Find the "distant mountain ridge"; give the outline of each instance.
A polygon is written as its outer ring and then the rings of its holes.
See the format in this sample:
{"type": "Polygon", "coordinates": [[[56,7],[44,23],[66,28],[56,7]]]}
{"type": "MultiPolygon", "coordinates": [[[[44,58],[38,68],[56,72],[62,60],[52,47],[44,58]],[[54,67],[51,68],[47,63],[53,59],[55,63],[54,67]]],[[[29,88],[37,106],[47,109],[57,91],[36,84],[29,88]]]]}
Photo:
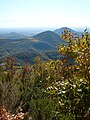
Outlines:
{"type": "Polygon", "coordinates": [[[62,28],[54,30],[55,33],[59,35],[61,35],[64,30],[65,29],[66,29],[72,33],[75,33],[75,31],[70,28],[66,27],[62,27],[62,28]]]}
{"type": "MultiPolygon", "coordinates": [[[[42,32],[31,37],[32,36],[26,36],[13,32],[12,32],[7,35],[3,35],[3,39],[0,35],[0,59],[2,59],[8,56],[9,55],[14,56],[20,61],[24,63],[24,61],[30,61],[31,64],[33,60],[36,56],[39,56],[43,58],[44,59],[51,59],[51,58],[53,59],[58,58],[58,53],[56,47],[56,46],[66,42],[64,40],[60,38],[60,34],[64,31],[65,27],[62,28],[58,29],[57,29],[54,31],[48,31],[50,30],[42,32]]],[[[69,28],[67,28],[69,31],[75,33],[75,31],[69,28]]]]}
{"type": "Polygon", "coordinates": [[[67,27],[62,27],[62,28],[54,30],[55,33],[61,36],[62,32],[66,29],[71,33],[73,34],[80,35],[83,33],[81,32],[79,32],[67,27]]]}
{"type": "Polygon", "coordinates": [[[15,32],[11,32],[7,34],[0,34],[0,38],[7,39],[20,39],[26,37],[26,36],[15,32]]]}

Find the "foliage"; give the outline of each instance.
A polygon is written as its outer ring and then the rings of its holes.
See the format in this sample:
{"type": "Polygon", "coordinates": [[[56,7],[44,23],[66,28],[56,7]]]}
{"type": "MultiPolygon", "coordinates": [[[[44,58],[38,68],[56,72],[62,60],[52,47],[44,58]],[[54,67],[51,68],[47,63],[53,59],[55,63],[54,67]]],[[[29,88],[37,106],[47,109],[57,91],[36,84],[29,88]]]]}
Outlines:
{"type": "Polygon", "coordinates": [[[2,66],[0,66],[0,106],[3,106],[9,111],[16,114],[22,112],[25,114],[27,119],[32,119],[30,118],[31,116],[33,120],[67,120],[89,120],[90,116],[90,63],[90,39],[87,32],[81,36],[79,37],[70,33],[66,28],[62,34],[62,38],[66,40],[65,44],[63,44],[57,47],[59,53],[63,55],[63,59],[44,61],[38,57],[34,60],[35,64],[31,65],[18,66],[16,63],[15,59],[11,58],[10,57],[5,60],[5,64],[2,66]],[[68,59],[73,59],[73,62],[68,62],[68,59]]]}
{"type": "Polygon", "coordinates": [[[62,38],[64,38],[66,40],[67,44],[63,45],[59,47],[58,46],[58,51],[63,54],[68,58],[73,58],[75,60],[75,64],[73,65],[67,65],[67,71],[68,69],[66,76],[68,75],[68,80],[67,78],[66,87],[64,82],[65,91],[65,95],[69,94],[67,95],[69,96],[64,99],[68,98],[68,104],[70,108],[69,107],[70,112],[72,112],[75,116],[76,120],[79,116],[80,117],[79,119],[85,118],[85,117],[87,114],[87,112],[90,108],[90,76],[90,38],[88,36],[88,32],[87,32],[83,35],[80,37],[75,36],[65,29],[64,33],[62,34],[62,38]],[[70,96],[71,93],[71,98],[70,96]]]}

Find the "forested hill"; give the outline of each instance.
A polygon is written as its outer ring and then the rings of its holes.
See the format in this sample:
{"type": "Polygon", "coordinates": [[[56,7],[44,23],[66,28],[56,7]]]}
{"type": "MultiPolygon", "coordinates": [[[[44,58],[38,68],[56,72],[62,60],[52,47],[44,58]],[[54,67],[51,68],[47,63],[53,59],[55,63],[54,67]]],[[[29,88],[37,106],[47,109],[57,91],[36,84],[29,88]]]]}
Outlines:
{"type": "Polygon", "coordinates": [[[39,56],[43,58],[44,59],[45,59],[55,58],[55,55],[57,59],[58,56],[56,56],[57,52],[56,46],[65,42],[63,39],[61,39],[59,35],[51,31],[46,31],[44,32],[43,32],[31,37],[32,36],[24,36],[20,34],[20,35],[16,33],[13,32],[6,35],[5,33],[5,35],[1,35],[0,42],[0,58],[1,60],[9,55],[14,56],[15,56],[18,61],[22,63],[27,62],[28,62],[32,63],[33,59],[37,56],[39,56]],[[48,53],[52,54],[52,58],[51,55],[50,58],[49,57],[46,53],[48,53]],[[51,52],[54,51],[56,52],[51,52]]]}
{"type": "MultiPolygon", "coordinates": [[[[5,58],[10,55],[11,56],[15,56],[18,61],[22,63],[26,62],[30,63],[28,62],[32,63],[33,59],[37,56],[39,56],[43,58],[44,59],[48,59],[46,60],[53,58],[58,58],[58,53],[56,47],[58,45],[65,43],[65,39],[64,41],[60,36],[62,32],[65,29],[69,30],[71,33],[75,33],[77,32],[73,30],[72,29],[63,27],[64,28],[57,29],[54,31],[50,31],[50,30],[39,33],[33,36],[25,35],[14,32],[11,32],[7,34],[0,34],[0,61],[1,61],[5,58]],[[50,55],[45,54],[48,53],[50,54],[50,55]],[[52,55],[52,57],[50,56],[51,55],[52,55]],[[57,53],[57,57],[56,55],[57,53]],[[56,52],[53,52],[54,51],[56,52]]],[[[76,33],[78,34],[80,33],[78,32],[76,33]]]]}

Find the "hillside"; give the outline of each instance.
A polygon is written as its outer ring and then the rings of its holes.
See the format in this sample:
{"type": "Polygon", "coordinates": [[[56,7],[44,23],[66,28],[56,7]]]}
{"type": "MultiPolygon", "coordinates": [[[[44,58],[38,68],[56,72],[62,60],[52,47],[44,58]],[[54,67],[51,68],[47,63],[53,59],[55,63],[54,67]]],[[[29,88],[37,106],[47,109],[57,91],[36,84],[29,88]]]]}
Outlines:
{"type": "Polygon", "coordinates": [[[51,59],[56,60],[60,58],[60,57],[59,53],[55,50],[51,50],[44,52],[40,52],[32,50],[30,51],[26,51],[20,52],[16,54],[15,53],[12,57],[16,58],[16,60],[18,63],[24,65],[22,64],[28,63],[33,64],[34,63],[34,59],[37,57],[39,57],[43,60],[48,61],[49,60],[53,60],[51,59]]]}
{"type": "MultiPolygon", "coordinates": [[[[42,59],[47,60],[52,59],[56,59],[58,58],[58,54],[57,51],[56,46],[66,42],[64,40],[60,38],[60,34],[64,31],[65,27],[62,28],[58,29],[57,29],[54,31],[45,31],[35,35],[31,37],[32,36],[24,36],[22,35],[23,38],[20,38],[20,35],[14,32],[12,32],[5,36],[5,33],[4,35],[1,39],[0,37],[0,60],[2,60],[9,55],[12,56],[13,56],[22,64],[26,62],[31,63],[33,63],[33,59],[38,56],[40,56],[42,59]]],[[[74,34],[82,34],[78,32],[77,32],[69,28],[65,28],[69,31],[74,34]]]]}
{"type": "Polygon", "coordinates": [[[59,35],[51,31],[46,31],[44,32],[43,32],[34,36],[34,38],[35,38],[41,41],[44,41],[52,45],[56,46],[56,45],[66,42],[62,39],[61,39],[59,35]]]}
{"type": "Polygon", "coordinates": [[[12,38],[18,35],[16,33],[12,33],[8,34],[8,36],[7,35],[0,39],[0,59],[2,60],[9,55],[12,56],[16,57],[17,60],[21,63],[28,62],[33,63],[33,59],[38,56],[39,56],[43,59],[51,59],[51,58],[55,59],[55,55],[57,59],[58,55],[57,57],[54,52],[51,51],[56,51],[56,45],[58,45],[65,42],[64,40],[60,38],[60,36],[55,33],[51,31],[44,31],[46,32],[41,32],[41,33],[36,35],[32,37],[28,36],[23,38],[17,39],[19,38],[14,39],[12,38]],[[51,54],[52,55],[47,55],[49,54],[47,53],[51,54]],[[8,38],[9,35],[10,38],[8,38]],[[47,52],[48,50],[48,53],[47,52]]]}

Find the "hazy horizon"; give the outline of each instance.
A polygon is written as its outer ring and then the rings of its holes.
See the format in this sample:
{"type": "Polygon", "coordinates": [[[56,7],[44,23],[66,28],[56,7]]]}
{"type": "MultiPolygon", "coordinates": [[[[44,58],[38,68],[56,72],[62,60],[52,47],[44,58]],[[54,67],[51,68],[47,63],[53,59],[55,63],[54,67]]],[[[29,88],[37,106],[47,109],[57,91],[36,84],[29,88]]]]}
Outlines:
{"type": "MultiPolygon", "coordinates": [[[[49,28],[41,27],[34,28],[26,27],[22,28],[18,27],[20,28],[16,27],[18,28],[0,28],[0,34],[8,34],[12,32],[23,34],[29,35],[30,34],[36,34],[46,31],[50,31],[48,30],[53,31],[54,31],[54,30],[62,28],[63,27],[51,27],[53,28],[47,27],[49,28]]],[[[85,29],[85,27],[66,27],[69,28],[78,32],[83,32],[85,29]]],[[[90,32],[90,28],[87,27],[88,32],[90,32]]],[[[65,27],[67,26],[62,26],[65,27]]]]}

